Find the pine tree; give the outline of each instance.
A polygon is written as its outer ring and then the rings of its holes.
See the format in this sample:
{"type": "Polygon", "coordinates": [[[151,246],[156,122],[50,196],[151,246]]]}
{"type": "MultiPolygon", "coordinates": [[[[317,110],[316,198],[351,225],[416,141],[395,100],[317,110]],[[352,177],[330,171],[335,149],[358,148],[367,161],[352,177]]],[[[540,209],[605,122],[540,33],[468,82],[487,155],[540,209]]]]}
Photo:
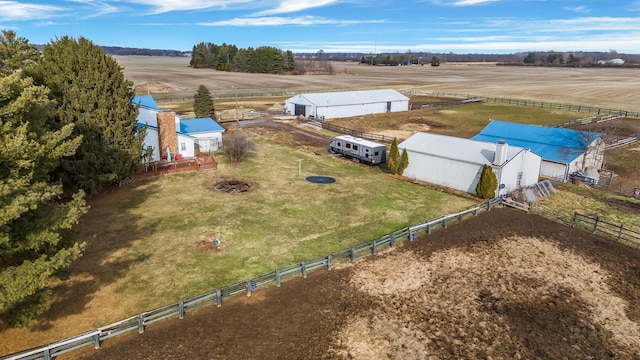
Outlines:
{"type": "Polygon", "coordinates": [[[481,176],[476,187],[476,192],[479,197],[485,199],[491,199],[495,197],[495,192],[497,188],[498,184],[496,176],[492,170],[491,166],[484,164],[482,171],[481,176]]]}
{"type": "Polygon", "coordinates": [[[402,175],[405,169],[408,167],[409,163],[408,155],[406,149],[404,149],[402,150],[401,161],[398,170],[397,174],[400,175],[402,175]]]}
{"type": "Polygon", "coordinates": [[[397,174],[399,167],[400,155],[396,138],[395,137],[393,141],[392,142],[387,163],[389,168],[393,174],[397,174]]]}
{"type": "Polygon", "coordinates": [[[197,92],[194,96],[194,110],[195,116],[199,118],[204,117],[210,117],[215,120],[216,118],[215,109],[213,99],[211,94],[207,87],[203,85],[200,85],[197,92]]]}
{"type": "MultiPolygon", "coordinates": [[[[0,54],[0,126],[0,206],[0,321],[13,326],[27,326],[47,308],[46,301],[49,295],[48,280],[62,271],[81,254],[84,245],[70,242],[65,235],[86,210],[83,191],[73,195],[71,200],[62,200],[63,190],[62,184],[51,182],[50,172],[57,167],[60,158],[73,155],[80,143],[81,138],[70,139],[74,124],[68,124],[53,132],[46,127],[47,115],[53,110],[55,103],[49,99],[49,90],[42,86],[36,86],[31,78],[25,76],[14,64],[28,66],[31,62],[22,62],[16,58],[6,58],[6,56],[29,58],[31,50],[8,52],[3,50],[0,54]]],[[[0,38],[0,44],[8,38],[4,32],[0,38]]],[[[16,43],[21,46],[25,44],[21,40],[16,43]]]]}
{"type": "Polygon", "coordinates": [[[9,30],[3,30],[0,34],[0,75],[10,75],[13,71],[23,69],[23,68],[35,65],[40,55],[37,49],[29,44],[27,39],[19,37],[16,37],[16,32],[9,30]]]}
{"type": "Polygon", "coordinates": [[[58,107],[48,123],[54,128],[60,128],[68,124],[75,124],[73,135],[84,138],[74,157],[62,159],[59,171],[65,185],[82,188],[94,192],[108,185],[117,183],[131,176],[141,164],[142,144],[144,137],[144,130],[137,128],[137,109],[131,102],[134,95],[131,82],[125,79],[120,67],[114,59],[104,53],[102,49],[85,38],[73,39],[65,36],[45,46],[43,53],[43,58],[32,73],[38,83],[49,87],[58,107]]]}

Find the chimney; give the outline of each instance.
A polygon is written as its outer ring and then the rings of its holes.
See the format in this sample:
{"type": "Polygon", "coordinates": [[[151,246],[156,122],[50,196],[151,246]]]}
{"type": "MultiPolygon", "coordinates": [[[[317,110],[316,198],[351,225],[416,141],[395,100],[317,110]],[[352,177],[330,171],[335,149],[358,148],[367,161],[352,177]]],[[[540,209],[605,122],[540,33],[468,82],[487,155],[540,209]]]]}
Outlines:
{"type": "Polygon", "coordinates": [[[176,114],[173,112],[160,112],[156,114],[158,127],[159,139],[159,148],[161,157],[167,156],[167,147],[170,149],[171,155],[174,158],[178,152],[177,144],[176,123],[176,114]]]}
{"type": "Polygon", "coordinates": [[[494,165],[500,166],[504,164],[507,160],[507,156],[508,144],[503,140],[499,140],[496,145],[493,164],[494,165]]]}

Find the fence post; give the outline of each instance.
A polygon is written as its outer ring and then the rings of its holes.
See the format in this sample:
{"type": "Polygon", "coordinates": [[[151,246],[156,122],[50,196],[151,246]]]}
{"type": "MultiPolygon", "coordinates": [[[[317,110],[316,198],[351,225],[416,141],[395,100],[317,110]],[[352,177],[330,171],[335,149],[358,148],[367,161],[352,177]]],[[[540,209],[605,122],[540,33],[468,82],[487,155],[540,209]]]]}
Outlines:
{"type": "Polygon", "coordinates": [[[138,315],[138,326],[139,334],[145,333],[144,332],[145,328],[144,319],[142,316],[143,315],[138,315]]]}
{"type": "Polygon", "coordinates": [[[184,301],[180,301],[178,306],[179,318],[180,319],[184,319],[185,308],[184,307],[184,301]]]}
{"type": "Polygon", "coordinates": [[[427,225],[427,234],[430,235],[432,231],[432,225],[433,224],[429,223],[427,225]]]}
{"type": "Polygon", "coordinates": [[[350,251],[350,261],[353,262],[355,261],[355,248],[351,248],[350,251]]]}
{"type": "Polygon", "coordinates": [[[250,297],[252,293],[252,289],[250,281],[247,280],[245,283],[246,293],[247,297],[250,297]]]}
{"type": "Polygon", "coordinates": [[[575,225],[575,221],[576,223],[578,213],[576,212],[575,211],[571,221],[571,227],[574,227],[575,225]]]}
{"type": "Polygon", "coordinates": [[[394,247],[395,245],[395,237],[393,231],[390,235],[390,247],[394,247]]]}
{"type": "Polygon", "coordinates": [[[412,241],[414,239],[415,235],[412,229],[410,227],[408,233],[409,237],[409,240],[412,241]]]}
{"type": "Polygon", "coordinates": [[[307,276],[307,273],[306,264],[303,262],[300,263],[301,268],[301,272],[304,279],[305,278],[306,280],[307,276]]]}
{"type": "Polygon", "coordinates": [[[216,291],[216,299],[217,307],[221,307],[222,301],[221,291],[222,290],[218,289],[216,291]]]}
{"type": "Polygon", "coordinates": [[[618,235],[618,239],[621,239],[622,235],[623,228],[623,224],[620,224],[618,235]]]}
{"type": "Polygon", "coordinates": [[[44,359],[47,360],[51,360],[51,358],[50,349],[45,349],[43,355],[44,355],[44,359]]]}
{"type": "Polygon", "coordinates": [[[377,243],[375,239],[372,244],[372,255],[376,255],[377,253],[377,243]]]}
{"type": "Polygon", "coordinates": [[[93,336],[94,348],[96,349],[100,349],[100,333],[98,333],[93,336]]]}
{"type": "Polygon", "coordinates": [[[328,255],[327,258],[327,270],[330,270],[331,269],[331,265],[332,255],[328,255]]]}
{"type": "Polygon", "coordinates": [[[595,233],[596,232],[599,220],[599,216],[596,216],[594,223],[593,233],[595,233]]]}

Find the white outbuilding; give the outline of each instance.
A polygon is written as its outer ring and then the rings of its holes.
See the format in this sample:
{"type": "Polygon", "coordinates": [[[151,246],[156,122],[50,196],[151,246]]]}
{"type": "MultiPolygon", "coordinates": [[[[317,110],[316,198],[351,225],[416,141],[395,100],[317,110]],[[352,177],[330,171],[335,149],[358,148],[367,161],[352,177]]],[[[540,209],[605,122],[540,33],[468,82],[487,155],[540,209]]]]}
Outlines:
{"type": "Polygon", "coordinates": [[[503,141],[491,143],[435,134],[418,132],[398,145],[399,149],[407,152],[409,163],[403,174],[407,177],[475,194],[477,185],[484,165],[490,165],[498,181],[498,189],[496,189],[496,196],[508,194],[519,188],[538,183],[541,160],[539,156],[524,148],[512,146],[503,141]]]}
{"type": "Polygon", "coordinates": [[[340,118],[391,112],[409,111],[409,98],[397,91],[392,89],[382,89],[380,90],[372,90],[314,93],[300,94],[290,98],[285,101],[285,112],[297,116],[301,115],[306,117],[311,116],[318,118],[340,118]]]}

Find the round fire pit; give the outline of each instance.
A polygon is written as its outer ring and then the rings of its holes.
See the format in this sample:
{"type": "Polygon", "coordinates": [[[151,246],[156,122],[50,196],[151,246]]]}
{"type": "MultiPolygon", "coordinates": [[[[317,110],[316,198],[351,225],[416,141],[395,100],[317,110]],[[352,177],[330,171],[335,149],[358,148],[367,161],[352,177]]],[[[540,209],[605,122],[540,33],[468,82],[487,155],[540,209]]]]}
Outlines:
{"type": "Polygon", "coordinates": [[[331,184],[337,182],[334,178],[326,176],[309,176],[305,178],[307,181],[318,184],[331,184]]]}

